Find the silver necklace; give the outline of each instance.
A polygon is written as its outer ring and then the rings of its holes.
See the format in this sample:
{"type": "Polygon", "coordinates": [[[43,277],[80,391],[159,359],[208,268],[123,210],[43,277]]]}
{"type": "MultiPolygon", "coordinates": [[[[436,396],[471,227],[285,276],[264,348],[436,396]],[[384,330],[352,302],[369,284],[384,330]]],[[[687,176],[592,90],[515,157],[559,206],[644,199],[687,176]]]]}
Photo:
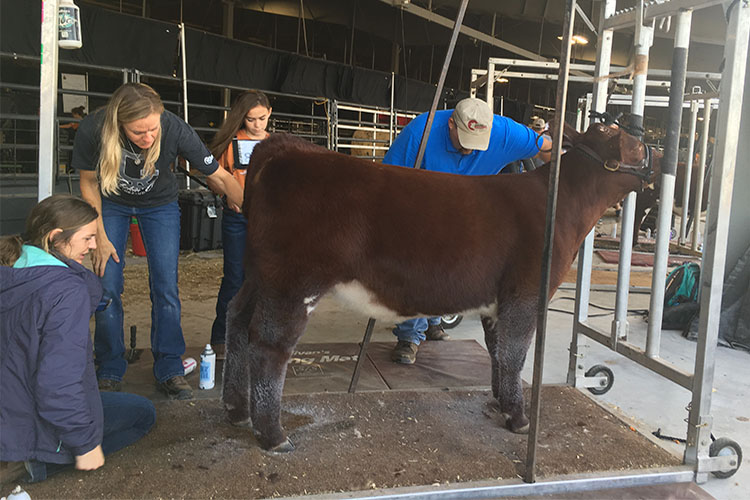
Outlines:
{"type": "Polygon", "coordinates": [[[129,148],[135,157],[134,160],[134,164],[136,165],[140,165],[141,161],[141,154],[135,153],[135,152],[129,139],[126,139],[126,143],[128,144],[129,148]]]}

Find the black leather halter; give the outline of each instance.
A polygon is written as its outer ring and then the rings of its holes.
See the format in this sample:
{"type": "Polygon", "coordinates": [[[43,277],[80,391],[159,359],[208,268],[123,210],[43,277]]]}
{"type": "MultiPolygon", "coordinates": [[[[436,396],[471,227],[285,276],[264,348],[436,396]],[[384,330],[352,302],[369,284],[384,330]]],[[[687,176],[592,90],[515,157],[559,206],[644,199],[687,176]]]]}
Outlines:
{"type": "Polygon", "coordinates": [[[621,172],[637,176],[642,180],[642,184],[641,189],[650,184],[653,173],[653,152],[651,147],[647,146],[641,142],[644,146],[645,156],[638,164],[634,165],[624,163],[618,160],[610,159],[605,160],[595,151],[590,147],[581,143],[573,145],[573,150],[576,150],[593,161],[601,164],[607,170],[614,172],[621,172]]]}

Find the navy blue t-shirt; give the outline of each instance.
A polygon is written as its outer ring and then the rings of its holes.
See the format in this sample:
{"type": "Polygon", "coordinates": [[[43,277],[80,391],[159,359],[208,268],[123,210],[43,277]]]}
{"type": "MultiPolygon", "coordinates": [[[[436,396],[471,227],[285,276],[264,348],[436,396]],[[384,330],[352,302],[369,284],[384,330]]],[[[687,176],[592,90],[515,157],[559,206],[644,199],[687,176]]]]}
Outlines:
{"type": "MultiPolygon", "coordinates": [[[[101,194],[103,198],[123,205],[137,207],[152,207],[159,206],[178,200],[178,182],[171,168],[178,155],[190,162],[192,168],[196,168],[206,175],[212,175],[219,167],[218,163],[192,127],[176,115],[168,111],[164,111],[161,116],[161,150],[153,175],[144,175],[142,171],[145,162],[135,163],[137,156],[143,152],[124,137],[121,159],[118,194],[109,195],[101,194]]],[[[101,129],[106,109],[101,109],[84,118],[80,123],[75,139],[72,160],[72,167],[77,170],[97,170],[101,145],[101,129]]]]}

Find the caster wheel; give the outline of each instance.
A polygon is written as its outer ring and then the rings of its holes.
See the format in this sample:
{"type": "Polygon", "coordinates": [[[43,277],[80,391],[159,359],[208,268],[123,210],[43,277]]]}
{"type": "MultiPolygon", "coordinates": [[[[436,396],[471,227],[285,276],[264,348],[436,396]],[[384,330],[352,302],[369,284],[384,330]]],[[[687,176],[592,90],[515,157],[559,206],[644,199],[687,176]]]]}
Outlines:
{"type": "Polygon", "coordinates": [[[589,392],[595,395],[602,395],[609,391],[613,385],[614,381],[614,375],[611,369],[603,365],[595,365],[587,370],[585,373],[585,377],[606,376],[606,381],[601,387],[588,387],[589,392]]]}
{"type": "Polygon", "coordinates": [[[709,456],[714,457],[719,456],[736,455],[737,459],[735,468],[728,471],[713,471],[712,474],[718,478],[728,478],[735,474],[739,468],[742,461],[742,450],[738,443],[728,438],[718,438],[710,445],[709,452],[709,456]]]}
{"type": "Polygon", "coordinates": [[[462,321],[463,317],[457,314],[447,315],[441,317],[441,325],[443,329],[451,329],[456,327],[462,321]]]}

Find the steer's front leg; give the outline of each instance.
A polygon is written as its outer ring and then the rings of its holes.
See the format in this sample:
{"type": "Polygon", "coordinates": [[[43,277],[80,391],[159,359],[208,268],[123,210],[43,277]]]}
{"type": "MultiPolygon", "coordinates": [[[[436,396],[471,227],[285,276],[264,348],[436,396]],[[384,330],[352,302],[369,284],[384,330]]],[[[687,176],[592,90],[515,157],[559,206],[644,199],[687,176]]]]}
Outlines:
{"type": "Polygon", "coordinates": [[[306,307],[302,299],[296,301],[285,299],[264,297],[259,299],[256,312],[250,325],[250,375],[251,381],[250,408],[254,430],[261,446],[265,449],[277,452],[288,452],[293,450],[294,446],[284,433],[280,422],[281,400],[287,367],[297,341],[304,331],[307,321],[306,307]]]}

